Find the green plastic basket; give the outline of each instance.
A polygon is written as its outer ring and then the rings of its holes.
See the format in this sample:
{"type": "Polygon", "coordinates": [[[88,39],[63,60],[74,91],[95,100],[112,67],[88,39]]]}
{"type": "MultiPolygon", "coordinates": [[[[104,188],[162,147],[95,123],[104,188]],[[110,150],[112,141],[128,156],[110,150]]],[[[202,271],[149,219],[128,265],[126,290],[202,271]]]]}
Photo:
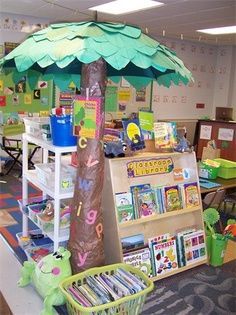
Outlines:
{"type": "Polygon", "coordinates": [[[63,293],[66,299],[67,310],[70,315],[133,315],[137,315],[141,313],[147,294],[153,290],[154,286],[153,282],[142,272],[138,269],[131,266],[123,263],[109,265],[102,267],[92,268],[85,271],[69,277],[61,282],[59,286],[63,293]],[[74,282],[79,285],[86,283],[86,276],[93,275],[98,275],[102,273],[113,274],[119,267],[130,272],[137,276],[143,280],[147,287],[143,290],[135,294],[124,297],[117,300],[113,302],[92,307],[84,307],[75,301],[67,291],[67,288],[74,282]]]}

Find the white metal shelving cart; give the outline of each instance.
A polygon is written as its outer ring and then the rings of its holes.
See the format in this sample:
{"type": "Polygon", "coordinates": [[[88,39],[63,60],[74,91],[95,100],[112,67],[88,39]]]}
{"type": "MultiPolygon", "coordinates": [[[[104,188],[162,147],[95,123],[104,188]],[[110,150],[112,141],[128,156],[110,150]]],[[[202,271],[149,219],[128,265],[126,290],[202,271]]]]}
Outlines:
{"type": "MultiPolygon", "coordinates": [[[[60,230],[60,204],[61,200],[69,199],[73,197],[73,191],[65,192],[61,191],[60,187],[62,155],[64,153],[69,153],[76,152],[77,148],[76,146],[72,146],[64,147],[55,146],[51,143],[42,139],[38,138],[24,132],[22,139],[23,139],[23,166],[22,189],[22,200],[28,199],[28,182],[30,182],[41,190],[43,196],[48,196],[54,199],[54,231],[50,233],[45,233],[53,240],[54,246],[54,251],[56,251],[58,247],[60,242],[67,241],[69,237],[69,233],[65,233],[60,230]],[[43,163],[49,163],[49,152],[53,152],[55,155],[55,177],[53,185],[51,186],[44,185],[38,178],[35,170],[29,170],[28,165],[29,143],[34,144],[42,148],[43,154],[43,163]]],[[[27,214],[23,212],[22,227],[22,236],[28,236],[28,218],[27,214]]]]}

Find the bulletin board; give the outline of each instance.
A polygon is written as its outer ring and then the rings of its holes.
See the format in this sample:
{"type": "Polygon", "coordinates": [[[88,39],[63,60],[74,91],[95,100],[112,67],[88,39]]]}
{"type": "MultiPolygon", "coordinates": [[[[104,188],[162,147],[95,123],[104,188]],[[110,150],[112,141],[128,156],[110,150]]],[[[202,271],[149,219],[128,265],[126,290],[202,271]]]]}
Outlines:
{"type": "Polygon", "coordinates": [[[38,81],[34,89],[30,89],[29,82],[28,84],[27,76],[22,75],[16,83],[14,83],[11,73],[6,75],[4,74],[0,74],[0,110],[4,113],[18,112],[21,113],[37,113],[50,110],[52,107],[54,101],[53,82],[51,81],[38,81]]]}
{"type": "Polygon", "coordinates": [[[106,88],[105,97],[105,113],[111,113],[114,118],[119,118],[126,117],[133,112],[137,112],[141,109],[145,108],[150,110],[151,85],[138,89],[137,90],[129,84],[126,80],[122,78],[120,83],[116,84],[109,80],[106,88]]]}

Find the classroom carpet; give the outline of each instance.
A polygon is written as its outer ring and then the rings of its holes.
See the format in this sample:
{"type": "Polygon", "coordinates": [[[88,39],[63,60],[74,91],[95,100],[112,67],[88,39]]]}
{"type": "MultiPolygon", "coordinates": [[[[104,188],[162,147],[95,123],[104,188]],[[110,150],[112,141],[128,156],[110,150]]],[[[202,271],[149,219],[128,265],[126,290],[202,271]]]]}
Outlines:
{"type": "MultiPolygon", "coordinates": [[[[17,200],[22,199],[22,184],[21,179],[14,176],[7,175],[0,177],[0,233],[8,244],[10,248],[14,253],[21,263],[27,259],[25,253],[21,248],[18,243],[17,239],[16,234],[22,232],[22,214],[19,209],[19,205],[17,200]]],[[[33,197],[39,195],[39,190],[30,184],[28,187],[29,197],[33,197]]],[[[37,228],[29,219],[29,229],[35,229],[37,228]]]]}
{"type": "MultiPolygon", "coordinates": [[[[216,315],[231,315],[236,314],[236,260],[233,261],[225,264],[221,267],[214,268],[214,267],[203,265],[165,279],[156,282],[154,290],[146,297],[146,301],[141,315],[199,315],[203,314],[216,315]]],[[[21,199],[22,187],[21,179],[11,176],[2,176],[0,180],[7,183],[1,183],[0,196],[0,211],[5,211],[15,220],[16,224],[0,227],[0,232],[11,248],[15,255],[22,264],[27,258],[24,252],[19,246],[17,241],[16,234],[22,231],[22,215],[19,209],[17,199],[21,199]]],[[[55,307],[60,315],[67,315],[66,306],[55,307]]],[[[29,195],[34,196],[39,194],[38,190],[31,185],[29,188],[29,195]]],[[[36,228],[30,221],[30,229],[36,228]]]]}

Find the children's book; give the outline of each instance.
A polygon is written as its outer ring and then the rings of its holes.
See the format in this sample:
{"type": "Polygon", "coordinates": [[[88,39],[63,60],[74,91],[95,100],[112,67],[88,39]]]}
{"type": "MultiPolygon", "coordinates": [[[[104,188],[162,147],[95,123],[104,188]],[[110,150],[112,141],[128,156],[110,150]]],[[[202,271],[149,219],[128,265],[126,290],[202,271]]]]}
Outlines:
{"type": "Polygon", "coordinates": [[[162,214],[160,213],[164,213],[164,208],[165,208],[163,204],[162,189],[162,187],[153,187],[154,193],[155,193],[156,205],[157,209],[157,213],[162,214]]]}
{"type": "Polygon", "coordinates": [[[139,234],[130,236],[122,238],[121,237],[121,242],[122,248],[124,252],[132,249],[136,249],[144,246],[144,235],[142,234],[139,234]]]}
{"type": "Polygon", "coordinates": [[[134,219],[134,214],[132,198],[132,194],[128,192],[123,192],[125,193],[119,193],[115,194],[116,207],[118,216],[118,220],[120,223],[130,221],[134,219]]]}
{"type": "Polygon", "coordinates": [[[188,229],[187,229],[180,231],[176,233],[176,240],[177,250],[178,266],[181,267],[185,266],[186,264],[185,251],[183,238],[184,236],[192,233],[196,231],[196,229],[194,228],[190,228],[188,229]]]}
{"type": "Polygon", "coordinates": [[[143,135],[140,126],[139,121],[136,117],[135,119],[126,120],[122,120],[123,128],[124,128],[125,136],[128,145],[132,151],[141,150],[145,148],[145,144],[143,135]]]}
{"type": "Polygon", "coordinates": [[[155,142],[155,146],[157,149],[172,150],[173,150],[174,147],[177,141],[177,132],[176,123],[174,122],[155,122],[154,125],[154,132],[155,142]]]}
{"type": "Polygon", "coordinates": [[[203,230],[200,230],[187,234],[183,236],[183,242],[184,246],[185,254],[186,265],[189,265],[198,261],[205,259],[207,254],[206,253],[206,249],[204,236],[204,232],[203,230]]]}
{"type": "Polygon", "coordinates": [[[165,241],[154,243],[156,242],[152,243],[153,258],[154,260],[155,272],[156,276],[162,275],[167,273],[173,270],[178,268],[177,254],[176,249],[176,242],[175,238],[170,238],[165,241]]]}
{"type": "Polygon", "coordinates": [[[191,183],[187,183],[183,184],[182,189],[182,193],[183,207],[189,208],[197,206],[200,204],[200,199],[199,195],[198,186],[197,182],[193,182],[191,183]]]}
{"type": "Polygon", "coordinates": [[[137,209],[138,217],[140,218],[152,215],[156,213],[157,213],[157,208],[155,194],[153,190],[151,189],[147,190],[146,190],[138,192],[137,197],[137,201],[138,211],[137,209]]]}
{"type": "Polygon", "coordinates": [[[151,258],[150,251],[148,247],[143,248],[138,250],[135,250],[131,252],[124,254],[123,259],[124,263],[132,265],[134,267],[139,269],[143,272],[148,276],[151,277],[152,275],[151,262],[151,258]]]}
{"type": "Polygon", "coordinates": [[[170,238],[170,233],[166,233],[164,234],[158,235],[154,237],[150,238],[148,238],[148,244],[150,252],[151,257],[152,273],[154,277],[156,274],[156,272],[154,258],[153,247],[152,249],[154,242],[156,245],[156,243],[165,241],[170,238]]]}
{"type": "Polygon", "coordinates": [[[178,185],[173,185],[175,186],[166,186],[162,188],[162,195],[164,202],[165,211],[169,212],[170,211],[182,209],[182,203],[179,191],[179,189],[178,185]]]}
{"type": "Polygon", "coordinates": [[[133,204],[134,208],[134,217],[135,219],[139,218],[138,207],[137,199],[138,193],[143,191],[151,189],[151,185],[149,184],[139,184],[141,185],[130,186],[130,191],[132,195],[133,204]]]}

